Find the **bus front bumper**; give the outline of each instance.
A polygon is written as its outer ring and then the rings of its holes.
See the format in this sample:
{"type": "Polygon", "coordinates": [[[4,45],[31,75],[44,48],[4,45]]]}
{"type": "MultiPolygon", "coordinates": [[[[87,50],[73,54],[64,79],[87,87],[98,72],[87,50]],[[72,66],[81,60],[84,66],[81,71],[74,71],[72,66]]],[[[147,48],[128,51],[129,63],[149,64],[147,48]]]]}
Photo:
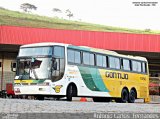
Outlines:
{"type": "Polygon", "coordinates": [[[15,85],[14,90],[15,95],[50,95],[51,93],[50,94],[51,89],[50,91],[50,86],[16,86],[15,85]]]}

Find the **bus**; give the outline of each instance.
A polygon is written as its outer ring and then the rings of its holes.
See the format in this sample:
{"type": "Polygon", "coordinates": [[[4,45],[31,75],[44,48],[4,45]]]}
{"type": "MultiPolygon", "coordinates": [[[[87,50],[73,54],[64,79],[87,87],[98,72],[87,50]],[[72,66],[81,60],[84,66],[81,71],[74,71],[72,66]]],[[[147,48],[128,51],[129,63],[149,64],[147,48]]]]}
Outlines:
{"type": "Polygon", "coordinates": [[[37,43],[25,45],[21,46],[16,60],[16,75],[14,81],[14,91],[16,95],[35,96],[37,99],[42,100],[46,97],[52,97],[59,98],[66,97],[67,101],[72,101],[73,97],[88,97],[92,98],[94,102],[108,102],[112,100],[123,103],[134,103],[136,99],[144,99],[144,102],[149,102],[149,73],[147,59],[143,57],[126,55],[118,54],[117,52],[89,47],[85,46],[76,46],[69,44],[57,43],[53,43],[48,42],[44,43],[37,43]]]}

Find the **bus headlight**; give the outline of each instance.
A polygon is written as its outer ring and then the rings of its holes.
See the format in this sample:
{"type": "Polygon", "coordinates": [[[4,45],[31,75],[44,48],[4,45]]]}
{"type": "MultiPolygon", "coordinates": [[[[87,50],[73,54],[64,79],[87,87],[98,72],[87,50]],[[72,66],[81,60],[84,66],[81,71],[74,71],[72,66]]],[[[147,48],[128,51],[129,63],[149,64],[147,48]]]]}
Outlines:
{"type": "Polygon", "coordinates": [[[16,93],[21,93],[19,88],[15,88],[14,91],[16,93]]]}

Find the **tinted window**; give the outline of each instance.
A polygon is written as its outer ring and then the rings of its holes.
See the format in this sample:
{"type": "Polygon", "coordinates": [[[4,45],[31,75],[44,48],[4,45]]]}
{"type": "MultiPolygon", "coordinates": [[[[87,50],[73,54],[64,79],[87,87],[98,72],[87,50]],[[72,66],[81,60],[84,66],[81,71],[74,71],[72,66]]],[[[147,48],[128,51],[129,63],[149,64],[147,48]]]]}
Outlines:
{"type": "Polygon", "coordinates": [[[124,71],[125,70],[130,70],[130,61],[126,59],[123,59],[122,61],[124,71]]]}
{"type": "Polygon", "coordinates": [[[103,63],[103,60],[102,55],[96,55],[97,66],[101,66],[102,68],[103,64],[102,61],[103,63]]]}
{"type": "Polygon", "coordinates": [[[67,51],[68,57],[68,62],[74,63],[74,51],[73,50],[69,50],[67,51]]]}
{"type": "Polygon", "coordinates": [[[104,56],[102,57],[103,61],[102,66],[105,67],[107,67],[107,61],[106,56],[104,56]]]}
{"type": "Polygon", "coordinates": [[[120,59],[118,58],[113,57],[109,57],[109,67],[111,68],[120,69],[120,59]]]}
{"type": "Polygon", "coordinates": [[[64,58],[64,47],[56,46],[54,48],[54,57],[59,58],[64,58]]]}
{"type": "Polygon", "coordinates": [[[80,64],[81,63],[80,56],[80,52],[79,51],[75,51],[70,49],[69,48],[67,52],[68,56],[68,62],[72,63],[76,63],[80,64]]]}
{"type": "Polygon", "coordinates": [[[146,63],[143,62],[142,65],[142,72],[145,73],[147,72],[146,67],[146,63]]]}
{"type": "Polygon", "coordinates": [[[103,67],[107,67],[106,60],[106,56],[98,55],[96,55],[97,66],[103,67]]]}
{"type": "Polygon", "coordinates": [[[137,72],[141,72],[142,71],[141,62],[136,61],[132,61],[132,70],[137,72]]]}
{"type": "Polygon", "coordinates": [[[83,63],[89,65],[90,60],[89,59],[90,56],[89,53],[85,52],[83,52],[83,63]]]}
{"type": "Polygon", "coordinates": [[[79,51],[75,51],[74,53],[75,59],[75,63],[79,63],[80,64],[81,63],[80,52],[79,51]]]}
{"type": "Polygon", "coordinates": [[[94,54],[90,54],[90,58],[89,56],[90,60],[90,65],[94,65],[95,63],[94,58],[94,54]]]}
{"type": "Polygon", "coordinates": [[[142,72],[142,67],[141,62],[137,62],[138,68],[137,72],[138,70],[138,72],[142,72]]]}
{"type": "Polygon", "coordinates": [[[136,61],[132,61],[132,69],[133,71],[137,71],[138,70],[138,66],[136,61]]]}
{"type": "Polygon", "coordinates": [[[86,52],[83,52],[83,63],[87,65],[94,65],[95,64],[94,55],[94,54],[86,52]]]}

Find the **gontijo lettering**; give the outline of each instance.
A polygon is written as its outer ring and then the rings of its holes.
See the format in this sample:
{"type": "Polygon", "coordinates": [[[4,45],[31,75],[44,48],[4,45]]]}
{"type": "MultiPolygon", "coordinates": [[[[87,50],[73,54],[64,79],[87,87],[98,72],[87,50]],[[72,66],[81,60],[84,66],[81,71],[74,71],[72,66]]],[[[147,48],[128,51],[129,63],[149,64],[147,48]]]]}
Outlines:
{"type": "Polygon", "coordinates": [[[124,74],[115,72],[110,72],[106,71],[105,74],[106,77],[109,78],[114,78],[123,79],[127,79],[128,81],[128,74],[124,74]]]}

